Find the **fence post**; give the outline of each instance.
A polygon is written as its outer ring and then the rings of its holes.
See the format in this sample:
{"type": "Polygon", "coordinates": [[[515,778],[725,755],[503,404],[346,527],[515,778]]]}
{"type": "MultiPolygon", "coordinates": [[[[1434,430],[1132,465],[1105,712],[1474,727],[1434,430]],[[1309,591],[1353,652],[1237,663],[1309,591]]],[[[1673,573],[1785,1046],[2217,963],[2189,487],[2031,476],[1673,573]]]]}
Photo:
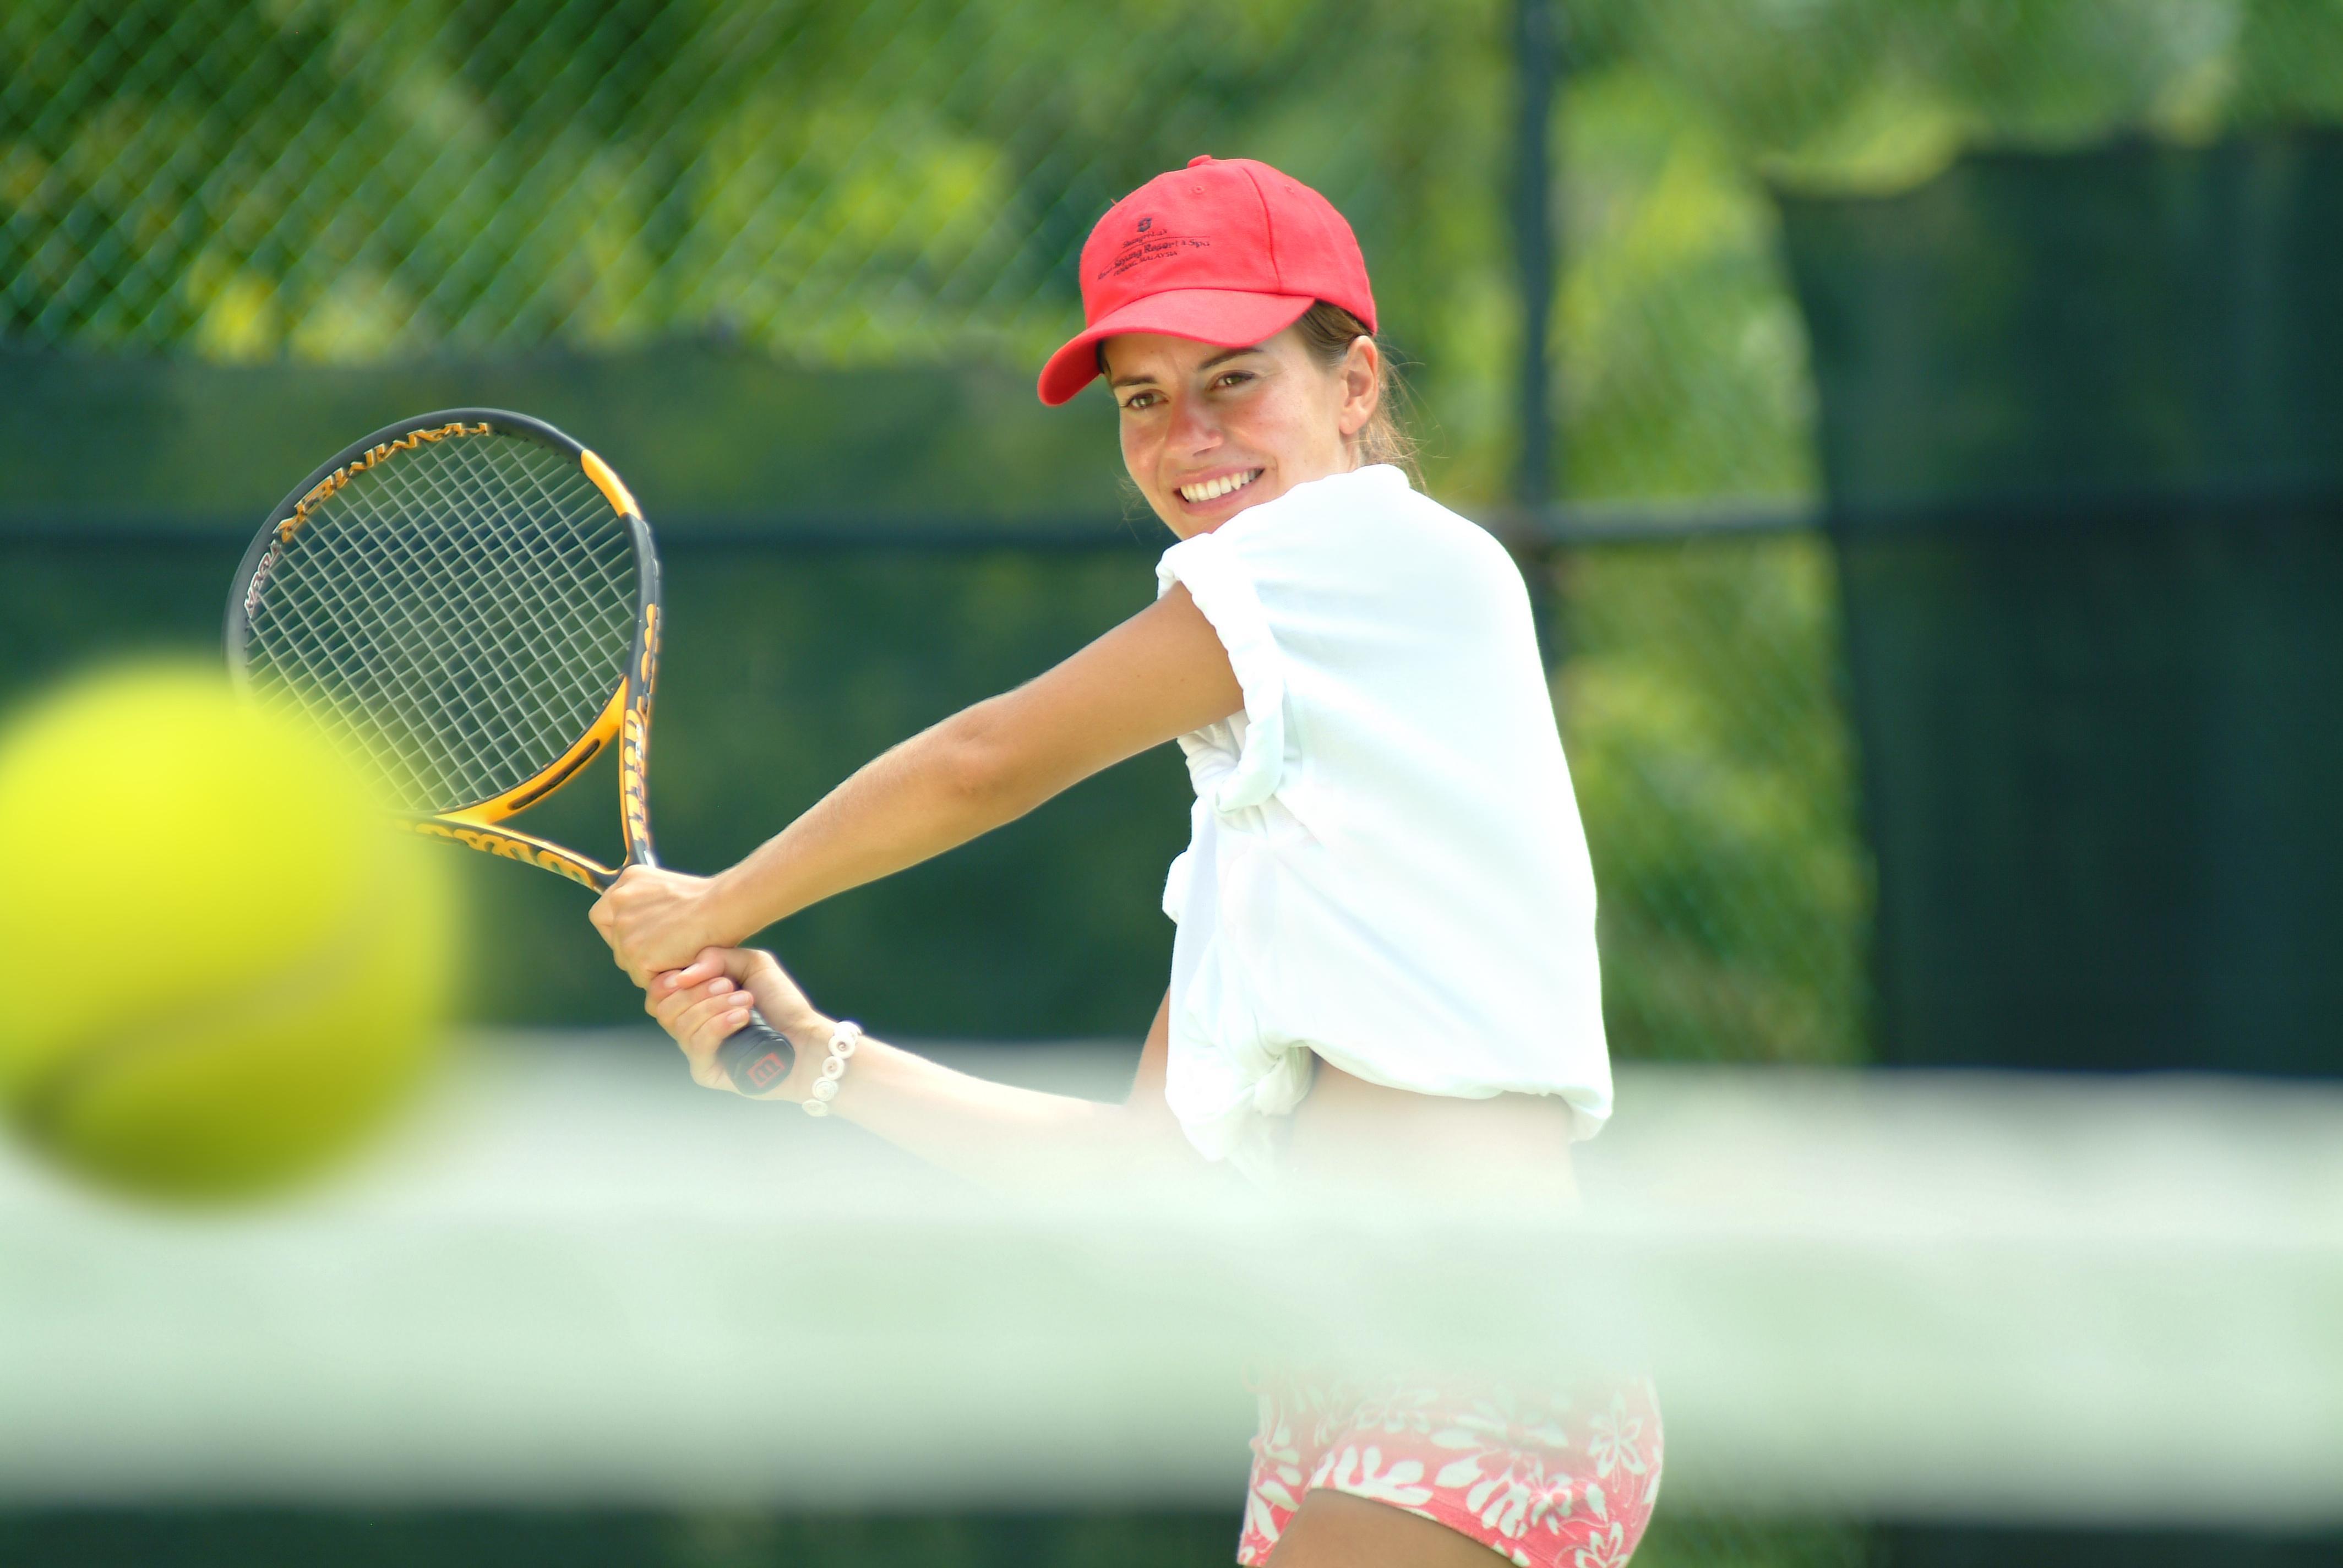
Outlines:
{"type": "Polygon", "coordinates": [[[1551,671],[1562,658],[1554,578],[1556,554],[1539,521],[1554,497],[1554,424],[1552,403],[1551,321],[1557,278],[1558,241],[1551,155],[1554,110],[1561,72],[1563,19],[1559,0],[1514,0],[1513,34],[1517,108],[1510,204],[1523,311],[1516,400],[1519,448],[1512,497],[1519,516],[1514,546],[1529,588],[1542,656],[1551,671]]]}

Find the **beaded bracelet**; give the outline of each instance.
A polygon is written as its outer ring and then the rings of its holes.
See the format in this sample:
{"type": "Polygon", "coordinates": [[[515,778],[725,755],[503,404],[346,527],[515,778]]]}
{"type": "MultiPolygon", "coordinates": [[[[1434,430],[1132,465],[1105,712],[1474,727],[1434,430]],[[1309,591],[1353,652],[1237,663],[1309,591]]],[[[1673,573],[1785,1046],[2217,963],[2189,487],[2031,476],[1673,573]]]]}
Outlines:
{"type": "Polygon", "coordinates": [[[863,1030],[852,1020],[841,1020],[834,1025],[828,1044],[828,1053],[808,1099],[801,1102],[807,1114],[822,1118],[832,1114],[830,1102],[836,1099],[850,1060],[855,1052],[863,1030]]]}

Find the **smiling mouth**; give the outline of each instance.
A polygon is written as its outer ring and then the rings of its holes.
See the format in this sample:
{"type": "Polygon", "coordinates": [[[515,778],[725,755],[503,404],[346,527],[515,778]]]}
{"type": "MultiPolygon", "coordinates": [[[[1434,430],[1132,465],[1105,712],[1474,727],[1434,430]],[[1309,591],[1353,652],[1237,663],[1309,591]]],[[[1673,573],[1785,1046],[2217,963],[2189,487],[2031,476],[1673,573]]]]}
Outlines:
{"type": "Polygon", "coordinates": [[[1248,486],[1266,470],[1256,468],[1196,485],[1177,487],[1178,494],[1190,504],[1199,504],[1216,499],[1248,486]]]}

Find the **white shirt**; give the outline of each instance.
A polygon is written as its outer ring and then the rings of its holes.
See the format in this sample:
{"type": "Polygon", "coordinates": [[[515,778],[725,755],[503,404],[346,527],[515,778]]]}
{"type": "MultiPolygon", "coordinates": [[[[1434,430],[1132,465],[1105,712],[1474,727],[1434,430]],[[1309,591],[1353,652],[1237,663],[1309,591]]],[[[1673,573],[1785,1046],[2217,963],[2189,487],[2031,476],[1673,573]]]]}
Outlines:
{"type": "Polygon", "coordinates": [[[1159,594],[1182,582],[1219,634],[1244,694],[1243,712],[1180,738],[1196,792],[1191,847],[1172,863],[1163,906],[1177,924],[1171,986],[1168,1101],[1193,1144],[1257,1177],[1271,1171],[1272,1118],[1291,1111],[1309,1089],[1312,1055],[1385,1087],[1473,1099],[1510,1091],[1564,1096],[1578,1138],[1592,1137],[1610,1114],[1612,1088],[1601,1010],[1593,875],[1521,576],[1505,550],[1481,528],[1413,490],[1399,468],[1377,466],[1301,485],[1166,551],[1158,567],[1159,594]]]}

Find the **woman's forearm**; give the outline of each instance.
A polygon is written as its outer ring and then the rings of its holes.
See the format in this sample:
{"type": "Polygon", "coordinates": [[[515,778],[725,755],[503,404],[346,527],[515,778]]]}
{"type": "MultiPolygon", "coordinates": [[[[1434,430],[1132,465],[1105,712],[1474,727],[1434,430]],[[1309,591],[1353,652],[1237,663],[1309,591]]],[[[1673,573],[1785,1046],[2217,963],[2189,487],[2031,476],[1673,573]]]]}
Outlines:
{"type": "Polygon", "coordinates": [[[986,704],[980,704],[894,747],[853,774],[775,837],[715,879],[709,895],[724,940],[734,942],[827,898],[910,867],[984,834],[1035,808],[1049,792],[1024,788],[996,765],[987,745],[986,704]]]}
{"type": "Polygon", "coordinates": [[[1015,819],[1101,769],[1241,710],[1244,699],[1215,631],[1182,588],[1177,588],[1023,687],[980,702],[904,742],[862,769],[707,890],[718,942],[732,943],[817,901],[927,859],[1015,819]]]}
{"type": "MultiPolygon", "coordinates": [[[[1121,1103],[1112,1104],[1006,1085],[974,1077],[866,1035],[854,1050],[830,1110],[930,1164],[998,1190],[1094,1192],[1131,1181],[1225,1181],[1225,1171],[1203,1161],[1183,1134],[1163,1094],[1170,1026],[1168,1000],[1159,1007],[1141,1048],[1131,1091],[1121,1103]]],[[[800,1102],[811,1095],[820,1079],[835,1020],[817,1012],[769,955],[739,972],[757,1005],[799,1046],[799,1059],[772,1098],[800,1102]]]]}
{"type": "Polygon", "coordinates": [[[1189,1146],[1167,1111],[1141,1101],[1114,1105],[999,1083],[960,1072],[913,1052],[865,1038],[856,1052],[831,1111],[921,1160],[990,1189],[1020,1191],[1093,1193],[1131,1181],[1159,1190],[1167,1177],[1210,1181],[1216,1173],[1189,1146]]]}

